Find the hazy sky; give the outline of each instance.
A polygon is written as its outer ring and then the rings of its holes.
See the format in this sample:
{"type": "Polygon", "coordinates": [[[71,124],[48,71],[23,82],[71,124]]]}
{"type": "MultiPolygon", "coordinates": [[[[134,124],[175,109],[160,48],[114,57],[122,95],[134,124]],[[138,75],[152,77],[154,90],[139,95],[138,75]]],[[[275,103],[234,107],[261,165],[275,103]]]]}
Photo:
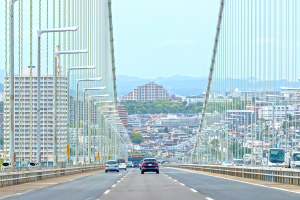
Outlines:
{"type": "MultiPolygon", "coordinates": [[[[208,75],[217,22],[220,0],[115,0],[112,1],[115,44],[116,71],[118,75],[136,76],[142,78],[153,79],[159,77],[169,77],[175,75],[183,75],[199,77],[208,75]]],[[[29,24],[29,4],[24,4],[24,25],[23,29],[24,61],[24,66],[29,66],[29,37],[30,33],[29,24]]],[[[38,19],[36,16],[33,21],[33,66],[36,62],[36,49],[37,45],[36,32],[38,28],[38,19]]],[[[5,33],[3,28],[0,32],[0,46],[1,64],[0,69],[4,69],[5,43],[5,33]]],[[[4,0],[0,5],[0,22],[4,27],[5,21],[4,0]]],[[[16,23],[15,28],[15,56],[18,56],[17,44],[18,46],[18,28],[16,23]]],[[[46,15],[42,14],[42,28],[45,28],[46,15]]],[[[49,29],[52,25],[52,11],[49,14],[49,29]]],[[[38,9],[38,0],[33,0],[34,9],[38,9]]],[[[43,3],[42,13],[46,12],[46,4],[43,3]]],[[[42,44],[46,44],[46,37],[42,37],[42,44]]],[[[15,4],[16,16],[18,9],[18,3],[15,4]]],[[[42,67],[42,74],[46,73],[46,68],[42,67]]],[[[52,40],[52,33],[49,36],[50,45],[52,40]]],[[[53,54],[49,54],[50,64],[53,54]]],[[[49,3],[49,9],[52,10],[52,3],[49,3]]],[[[42,59],[42,66],[44,66],[44,64],[42,59]]]]}
{"type": "Polygon", "coordinates": [[[200,76],[208,76],[209,69],[217,23],[220,0],[153,0],[114,0],[112,5],[113,7],[113,19],[115,43],[116,70],[118,75],[137,76],[141,78],[147,78],[152,79],[158,77],[167,77],[175,75],[200,76]]]}

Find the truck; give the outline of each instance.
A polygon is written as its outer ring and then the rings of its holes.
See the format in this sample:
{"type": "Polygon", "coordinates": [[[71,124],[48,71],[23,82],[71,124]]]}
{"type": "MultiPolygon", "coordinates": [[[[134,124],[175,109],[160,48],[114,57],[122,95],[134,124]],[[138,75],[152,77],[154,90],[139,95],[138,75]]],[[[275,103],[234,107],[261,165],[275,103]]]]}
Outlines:
{"type": "Polygon", "coordinates": [[[294,152],[291,152],[287,158],[288,160],[288,167],[291,168],[300,168],[300,152],[298,151],[294,152]]]}

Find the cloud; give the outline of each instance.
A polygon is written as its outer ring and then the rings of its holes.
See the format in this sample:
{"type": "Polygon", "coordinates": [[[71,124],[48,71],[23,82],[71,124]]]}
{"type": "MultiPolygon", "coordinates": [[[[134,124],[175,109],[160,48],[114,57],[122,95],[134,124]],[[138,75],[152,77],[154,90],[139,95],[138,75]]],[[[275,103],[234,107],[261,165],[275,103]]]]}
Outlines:
{"type": "Polygon", "coordinates": [[[195,45],[196,43],[195,41],[191,40],[178,40],[168,39],[163,42],[162,43],[163,46],[188,46],[195,45]]]}

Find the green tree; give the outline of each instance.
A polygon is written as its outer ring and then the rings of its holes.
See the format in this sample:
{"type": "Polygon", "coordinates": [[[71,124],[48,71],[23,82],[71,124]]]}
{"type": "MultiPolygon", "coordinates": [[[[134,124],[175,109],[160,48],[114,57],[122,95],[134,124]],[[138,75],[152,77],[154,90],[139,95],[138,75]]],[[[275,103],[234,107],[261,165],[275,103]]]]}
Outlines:
{"type": "Polygon", "coordinates": [[[133,132],[130,136],[130,138],[133,144],[134,143],[140,144],[142,141],[142,135],[141,134],[137,132],[133,132]]]}
{"type": "Polygon", "coordinates": [[[169,132],[167,127],[165,127],[164,130],[165,133],[168,133],[169,132]]]}

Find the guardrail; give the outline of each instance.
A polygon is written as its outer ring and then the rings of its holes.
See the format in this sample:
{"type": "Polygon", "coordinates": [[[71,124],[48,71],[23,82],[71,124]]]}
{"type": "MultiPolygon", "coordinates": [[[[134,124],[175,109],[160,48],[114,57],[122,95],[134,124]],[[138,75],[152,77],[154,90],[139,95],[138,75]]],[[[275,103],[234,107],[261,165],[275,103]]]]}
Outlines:
{"type": "Polygon", "coordinates": [[[253,179],[280,183],[294,185],[300,185],[300,170],[281,168],[263,168],[241,167],[210,165],[174,165],[168,164],[170,165],[164,165],[164,167],[170,167],[186,169],[201,171],[220,174],[224,174],[226,175],[240,177],[253,179]]]}
{"type": "Polygon", "coordinates": [[[58,168],[57,166],[56,168],[52,167],[52,169],[40,169],[43,167],[29,167],[31,168],[27,169],[31,171],[13,172],[4,172],[4,173],[0,171],[0,187],[4,187],[30,182],[38,181],[50,178],[53,178],[68,175],[80,173],[97,170],[104,169],[104,165],[96,164],[92,165],[89,165],[65,166],[58,168]]]}

